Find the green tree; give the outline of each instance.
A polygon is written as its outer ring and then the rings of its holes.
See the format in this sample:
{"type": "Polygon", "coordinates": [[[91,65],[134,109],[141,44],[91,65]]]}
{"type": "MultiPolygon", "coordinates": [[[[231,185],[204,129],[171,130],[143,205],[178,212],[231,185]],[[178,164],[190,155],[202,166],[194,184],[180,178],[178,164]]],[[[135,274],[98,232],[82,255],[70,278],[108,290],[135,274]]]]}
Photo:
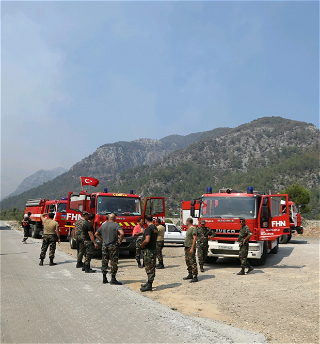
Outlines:
{"type": "Polygon", "coordinates": [[[298,183],[295,183],[290,186],[285,189],[285,190],[281,191],[281,193],[286,193],[289,195],[289,199],[294,202],[297,206],[301,206],[301,212],[306,213],[310,212],[311,210],[311,206],[307,206],[310,201],[311,197],[311,192],[306,188],[302,186],[298,183]]]}

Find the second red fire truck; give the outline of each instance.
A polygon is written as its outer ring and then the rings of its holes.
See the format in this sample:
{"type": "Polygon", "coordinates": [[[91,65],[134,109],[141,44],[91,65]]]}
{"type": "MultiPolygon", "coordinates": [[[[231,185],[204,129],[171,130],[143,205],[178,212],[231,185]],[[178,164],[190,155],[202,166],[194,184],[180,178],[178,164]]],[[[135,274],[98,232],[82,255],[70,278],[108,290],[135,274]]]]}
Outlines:
{"type": "MultiPolygon", "coordinates": [[[[206,220],[206,226],[214,230],[216,234],[213,240],[209,240],[208,259],[215,262],[219,257],[238,257],[239,251],[239,245],[237,241],[241,225],[238,217],[246,218],[246,224],[250,229],[253,234],[249,243],[249,252],[248,257],[253,265],[264,265],[266,261],[268,252],[277,253],[279,245],[279,237],[290,234],[290,228],[289,211],[283,211],[281,204],[281,200],[285,205],[289,205],[288,195],[284,194],[265,195],[261,192],[254,191],[252,187],[249,187],[246,193],[229,188],[220,189],[219,193],[213,193],[211,188],[207,188],[207,193],[203,195],[198,199],[190,201],[190,211],[188,215],[199,220],[206,220]]],[[[182,226],[185,221],[182,208],[182,226]]],[[[186,203],[183,207],[188,207],[186,203]]]]}

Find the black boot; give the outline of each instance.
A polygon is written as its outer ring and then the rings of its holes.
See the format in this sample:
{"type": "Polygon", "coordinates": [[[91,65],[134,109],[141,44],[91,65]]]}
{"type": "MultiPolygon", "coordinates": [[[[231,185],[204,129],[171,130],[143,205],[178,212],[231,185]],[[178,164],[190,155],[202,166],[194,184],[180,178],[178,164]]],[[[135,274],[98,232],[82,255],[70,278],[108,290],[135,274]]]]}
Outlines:
{"type": "Polygon", "coordinates": [[[83,271],[85,271],[85,265],[83,263],[82,270],[83,271]]]}
{"type": "Polygon", "coordinates": [[[197,275],[194,275],[190,282],[191,283],[198,282],[198,280],[197,275]]]}
{"type": "Polygon", "coordinates": [[[254,269],[249,263],[248,265],[248,269],[247,274],[254,270],[254,269]]]}
{"type": "Polygon", "coordinates": [[[40,260],[39,265],[42,266],[43,266],[43,261],[45,260],[40,258],[40,260]]]}
{"type": "Polygon", "coordinates": [[[143,262],[142,267],[145,267],[145,263],[143,259],[143,262]]]}
{"type": "Polygon", "coordinates": [[[237,273],[237,275],[245,275],[245,268],[241,268],[240,272],[237,273]]]}
{"type": "Polygon", "coordinates": [[[84,262],[77,262],[76,267],[77,268],[82,268],[84,264],[82,263],[84,262]]]}
{"type": "Polygon", "coordinates": [[[58,264],[56,263],[54,263],[53,260],[55,258],[50,258],[50,261],[49,266],[53,266],[58,264]]]}
{"type": "Polygon", "coordinates": [[[140,291],[143,292],[148,291],[152,291],[152,282],[147,282],[146,286],[140,288],[140,291]]]}
{"type": "Polygon", "coordinates": [[[116,280],[115,274],[114,276],[113,274],[110,282],[110,284],[115,285],[122,285],[122,283],[116,280]]]}
{"type": "Polygon", "coordinates": [[[85,268],[85,273],[95,273],[96,271],[90,268],[90,263],[88,266],[84,266],[85,268]]]}
{"type": "Polygon", "coordinates": [[[164,269],[164,267],[163,263],[159,263],[156,267],[158,269],[164,269]]]}
{"type": "Polygon", "coordinates": [[[141,284],[141,287],[146,287],[148,284],[148,282],[147,282],[143,284],[141,284]]]}
{"type": "Polygon", "coordinates": [[[103,284],[104,284],[108,283],[107,276],[107,274],[105,273],[103,273],[103,284]]]}
{"type": "Polygon", "coordinates": [[[143,267],[140,260],[137,260],[138,266],[140,268],[142,268],[143,267]]]}
{"type": "Polygon", "coordinates": [[[184,277],[183,280],[193,279],[193,275],[190,273],[189,272],[188,276],[184,277]]]}
{"type": "Polygon", "coordinates": [[[200,271],[203,272],[204,272],[204,270],[203,265],[200,265],[200,271]]]}

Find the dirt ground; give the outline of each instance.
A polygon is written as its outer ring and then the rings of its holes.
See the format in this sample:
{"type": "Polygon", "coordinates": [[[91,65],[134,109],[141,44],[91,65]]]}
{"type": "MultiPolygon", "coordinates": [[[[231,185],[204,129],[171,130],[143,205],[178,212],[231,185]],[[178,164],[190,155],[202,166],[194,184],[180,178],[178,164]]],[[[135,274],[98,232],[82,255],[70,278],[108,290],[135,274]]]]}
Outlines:
{"type": "MultiPolygon", "coordinates": [[[[269,254],[266,265],[257,268],[251,273],[244,276],[236,275],[240,268],[239,259],[222,258],[213,264],[206,264],[204,273],[199,273],[199,283],[190,283],[181,279],[187,274],[184,258],[184,247],[177,245],[166,245],[163,250],[165,269],[156,271],[153,291],[144,293],[144,295],[179,312],[196,317],[205,317],[237,327],[266,334],[271,343],[319,343],[319,221],[313,221],[306,226],[304,235],[294,235],[289,244],[281,245],[277,254],[269,254]]],[[[134,259],[125,252],[121,254],[119,264],[118,279],[133,290],[139,292],[140,284],[146,282],[146,274],[144,269],[139,269],[134,259]]],[[[64,242],[57,248],[75,257],[76,250],[71,250],[68,242],[64,242]]],[[[102,259],[98,257],[92,261],[92,266],[98,268],[99,273],[102,259]]]]}

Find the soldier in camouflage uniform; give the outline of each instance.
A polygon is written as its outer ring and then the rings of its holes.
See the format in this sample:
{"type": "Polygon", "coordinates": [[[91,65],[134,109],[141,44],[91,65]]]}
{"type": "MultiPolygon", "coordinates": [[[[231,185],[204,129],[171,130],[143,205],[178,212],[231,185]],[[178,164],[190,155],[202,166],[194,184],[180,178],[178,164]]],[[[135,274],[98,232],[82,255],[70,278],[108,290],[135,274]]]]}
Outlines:
{"type": "Polygon", "coordinates": [[[187,267],[188,272],[188,276],[187,276],[182,279],[186,280],[191,279],[190,283],[191,282],[198,282],[198,278],[197,277],[198,273],[196,259],[195,255],[196,251],[197,231],[197,230],[193,225],[193,219],[189,217],[186,221],[188,228],[186,235],[186,238],[184,243],[185,249],[185,260],[187,267]]]}
{"type": "Polygon", "coordinates": [[[153,224],[151,215],[146,215],[146,222],[148,226],[145,230],[143,236],[143,241],[141,244],[141,248],[144,249],[144,258],[145,268],[147,275],[148,279],[147,283],[141,285],[140,291],[143,292],[148,291],[152,291],[152,285],[155,277],[156,255],[156,246],[157,236],[158,230],[157,232],[157,227],[153,224]]]}
{"type": "Polygon", "coordinates": [[[132,235],[135,240],[136,250],[136,252],[135,257],[139,268],[143,268],[144,265],[140,263],[142,262],[140,260],[142,250],[140,246],[143,240],[144,225],[144,221],[142,217],[138,219],[138,224],[134,227],[132,235]]]}
{"type": "Polygon", "coordinates": [[[60,239],[59,226],[57,222],[53,220],[54,216],[54,213],[45,213],[41,215],[41,219],[43,223],[44,230],[43,239],[40,256],[40,261],[39,265],[43,267],[43,262],[45,258],[48,247],[50,246],[49,252],[50,266],[57,265],[53,261],[55,253],[56,246],[56,242],[58,241],[60,245],[60,239]],[[45,219],[44,215],[48,215],[49,219],[45,219]]]}
{"type": "Polygon", "coordinates": [[[245,275],[245,268],[248,267],[248,269],[247,273],[252,272],[253,268],[249,263],[247,260],[249,246],[249,242],[250,238],[252,235],[252,233],[249,228],[245,223],[245,219],[240,217],[240,221],[241,227],[238,239],[239,245],[239,257],[241,264],[241,271],[237,274],[240,275],[245,275]]]}
{"type": "Polygon", "coordinates": [[[201,220],[200,223],[200,227],[197,227],[197,244],[196,242],[198,260],[201,272],[205,272],[203,266],[206,261],[208,252],[208,235],[209,237],[209,234],[212,239],[215,235],[214,231],[207,227],[205,227],[205,220],[201,220]]]}
{"type": "Polygon", "coordinates": [[[84,254],[85,250],[84,243],[84,235],[82,231],[82,228],[84,224],[88,219],[89,212],[88,214],[87,210],[82,212],[82,216],[75,224],[75,235],[77,251],[77,261],[76,268],[80,268],[84,266],[83,262],[82,261],[84,254]]]}
{"type": "Polygon", "coordinates": [[[158,265],[156,265],[156,268],[159,269],[163,269],[164,267],[163,260],[163,256],[162,251],[164,246],[164,242],[165,228],[161,223],[161,221],[158,217],[155,221],[156,226],[158,231],[156,246],[156,258],[158,261],[158,265]]]}
{"type": "Polygon", "coordinates": [[[94,222],[95,214],[89,214],[88,217],[88,221],[87,221],[83,224],[82,231],[84,235],[85,258],[84,267],[84,272],[89,273],[93,273],[96,271],[90,268],[90,263],[94,253],[94,248],[98,249],[98,245],[96,241],[95,241],[93,224],[94,222]]]}
{"type": "Polygon", "coordinates": [[[108,263],[110,259],[111,271],[111,279],[110,284],[121,285],[123,284],[116,280],[116,274],[118,270],[119,247],[124,239],[124,233],[122,229],[119,224],[115,222],[116,218],[115,214],[111,213],[109,217],[109,221],[102,224],[95,234],[96,238],[102,242],[102,262],[103,284],[108,283],[107,276],[108,263]]]}

